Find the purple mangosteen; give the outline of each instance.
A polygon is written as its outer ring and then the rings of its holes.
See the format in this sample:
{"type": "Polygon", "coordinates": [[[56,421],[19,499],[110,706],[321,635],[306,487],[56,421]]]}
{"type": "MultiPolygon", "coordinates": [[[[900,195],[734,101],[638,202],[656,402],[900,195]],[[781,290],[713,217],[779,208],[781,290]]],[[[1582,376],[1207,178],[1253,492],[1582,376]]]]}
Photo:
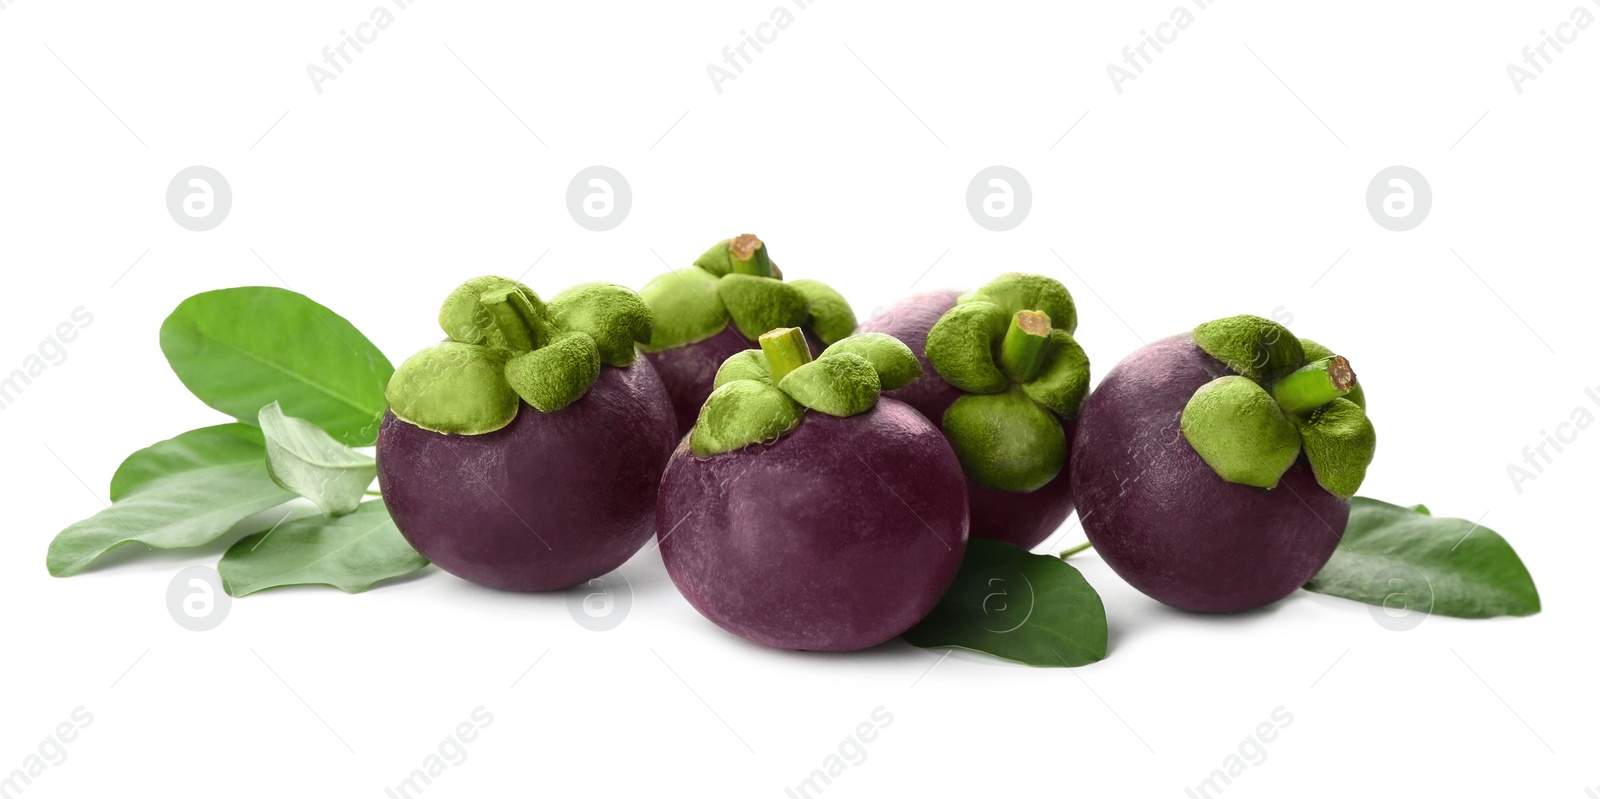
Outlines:
{"type": "Polygon", "coordinates": [[[1076,310],[1069,292],[1060,283],[1044,276],[1008,273],[975,292],[937,291],[915,294],[884,310],[861,326],[861,331],[883,333],[905,341],[926,368],[918,380],[884,395],[910,404],[945,431],[967,472],[972,536],[1003,540],[1030,550],[1056,531],[1073,509],[1068,453],[1074,448],[1076,412],[1088,390],[1089,360],[1075,340],[1076,310]]]}
{"type": "Polygon", "coordinates": [[[731,356],[754,347],[758,336],[772,329],[798,327],[803,330],[813,356],[853,332],[857,321],[847,301],[829,286],[813,280],[786,281],[761,240],[750,233],[716,243],[688,267],[658,276],[639,291],[653,312],[654,324],[651,339],[640,347],[664,381],[675,412],[680,436],[692,428],[707,397],[718,369],[731,356]]]}
{"type": "Polygon", "coordinates": [[[676,587],[701,614],[730,632],[757,643],[787,649],[841,651],[869,648],[899,635],[927,615],[952,583],[965,551],[968,531],[965,479],[955,453],[935,426],[905,403],[880,397],[881,388],[905,385],[921,371],[917,359],[904,344],[878,333],[840,339],[813,361],[799,329],[791,328],[759,336],[762,349],[739,352],[725,363],[691,433],[680,444],[663,475],[656,515],[663,562],[676,587]]]}
{"type": "Polygon", "coordinates": [[[641,298],[624,287],[595,282],[570,288],[545,304],[525,285],[496,276],[471,279],[447,298],[439,319],[449,339],[406,360],[385,390],[390,407],[378,434],[377,459],[383,498],[399,531],[420,553],[448,572],[481,585],[508,590],[541,591],[565,589],[612,571],[637,552],[653,531],[657,482],[677,439],[671,405],[651,364],[637,357],[635,345],[650,338],[651,315],[641,298]]]}
{"type": "Polygon", "coordinates": [[[1138,349],[1109,372],[1083,406],[1072,459],[1075,499],[1087,536],[1104,560],[1134,587],[1162,602],[1184,610],[1219,613],[1244,611],[1276,602],[1303,585],[1328,562],[1344,531],[1351,497],[1362,482],[1376,446],[1376,434],[1365,412],[1365,398],[1346,359],[1261,317],[1239,316],[1202,324],[1190,333],[1166,338],[1138,349]]]}

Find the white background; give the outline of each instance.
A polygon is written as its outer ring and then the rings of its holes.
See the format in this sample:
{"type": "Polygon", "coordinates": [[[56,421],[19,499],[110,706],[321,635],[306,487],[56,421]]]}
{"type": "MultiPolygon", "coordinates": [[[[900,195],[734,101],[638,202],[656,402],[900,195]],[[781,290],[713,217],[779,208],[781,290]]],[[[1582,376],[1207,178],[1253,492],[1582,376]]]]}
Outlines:
{"type": "MultiPolygon", "coordinates": [[[[1583,431],[1536,479],[1514,487],[1506,468],[1589,400],[1595,369],[1595,133],[1600,27],[1583,30],[1519,95],[1505,70],[1581,2],[1281,4],[1226,0],[1206,10],[1118,94],[1105,70],[1180,2],[1152,0],[1069,10],[1055,3],[988,4],[981,12],[916,3],[816,3],[718,92],[705,71],[779,2],[582,4],[416,3],[318,94],[305,70],[380,1],[83,3],[8,0],[0,14],[0,328],[0,371],[15,368],[79,305],[95,320],[0,417],[7,519],[0,545],[3,694],[0,773],[17,767],[79,705],[95,719],[24,795],[383,796],[482,705],[495,719],[425,797],[578,794],[784,796],[881,705],[894,719],[823,796],[1005,794],[1184,796],[1281,705],[1294,719],[1223,795],[1581,796],[1599,788],[1593,565],[1600,553],[1592,510],[1600,430],[1583,431]],[[522,273],[543,294],[586,279],[635,285],[747,229],[762,236],[789,275],[820,278],[845,292],[863,315],[915,288],[974,286],[1007,269],[1050,273],[1074,292],[1097,377],[1140,344],[1222,315],[1274,314],[1353,359],[1382,439],[1364,494],[1478,521],[1508,536],[1535,575],[1546,610],[1533,618],[1474,622],[1435,617],[1402,634],[1378,625],[1367,606],[1303,593],[1258,613],[1220,618],[1175,613],[1131,590],[1090,553],[1073,559],[1104,597],[1112,624],[1110,658],[1087,669],[1033,669],[891,643],[865,654],[821,655],[761,650],[706,623],[676,593],[651,549],[622,569],[634,592],[631,614],[612,632],[588,632],[569,617],[567,596],[492,593],[435,570],[355,596],[318,588],[277,590],[237,600],[220,628],[194,634],[169,619],[164,592],[179,567],[214,563],[222,550],[118,555],[81,577],[49,578],[44,549],[57,530],[100,509],[110,475],[129,451],[221,418],[185,393],[157,349],[159,322],[186,295],[232,285],[289,285],[346,315],[396,361],[436,338],[436,303],[464,277],[522,273]],[[219,169],[235,194],[231,216],[209,233],[181,229],[164,208],[167,181],[194,163],[219,169]],[[992,163],[1017,168],[1033,186],[1030,216],[1005,234],[977,226],[964,208],[968,180],[992,163]],[[1367,182],[1393,163],[1417,168],[1433,187],[1432,214],[1409,233],[1381,229],[1365,209],[1367,182]],[[564,204],[567,181],[593,163],[616,167],[632,185],[632,213],[609,233],[579,228],[564,204]]],[[[1046,547],[1081,541],[1072,520],[1046,547]]]]}

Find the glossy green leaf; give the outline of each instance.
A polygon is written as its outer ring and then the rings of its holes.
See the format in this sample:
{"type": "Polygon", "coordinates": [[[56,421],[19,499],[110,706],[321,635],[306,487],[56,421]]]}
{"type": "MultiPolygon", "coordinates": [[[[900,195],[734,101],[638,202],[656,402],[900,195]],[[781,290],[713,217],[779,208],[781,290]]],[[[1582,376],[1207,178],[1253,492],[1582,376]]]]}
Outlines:
{"type": "Polygon", "coordinates": [[[352,594],[364,591],[377,582],[410,574],[427,566],[429,562],[413,549],[401,535],[382,502],[363,503],[354,513],[339,517],[310,517],[285,523],[273,530],[244,537],[226,552],[217,567],[229,595],[239,597],[265,589],[293,585],[328,585],[352,594]]]}
{"type": "Polygon", "coordinates": [[[128,491],[120,500],[91,517],[65,528],[49,545],[46,564],[51,574],[60,578],[78,573],[100,556],[117,547],[135,542],[159,549],[195,547],[213,542],[240,522],[260,512],[293,499],[294,495],[280,488],[268,475],[264,455],[252,463],[226,462],[202,465],[153,479],[128,491]]]}
{"type": "Polygon", "coordinates": [[[380,418],[385,408],[384,388],[394,369],[386,357],[347,320],[298,293],[271,287],[244,287],[207,292],[185,299],[161,326],[161,347],[176,375],[194,395],[210,406],[248,424],[256,424],[258,410],[272,402],[280,402],[287,413],[317,425],[343,443],[354,446],[374,444],[380,418]]]}
{"type": "Polygon", "coordinates": [[[1305,586],[1308,590],[1382,606],[1393,598],[1396,575],[1404,575],[1409,604],[1435,614],[1467,618],[1532,615],[1541,609],[1539,596],[1528,570],[1505,539],[1492,530],[1466,520],[1428,516],[1426,509],[1406,508],[1363,497],[1352,499],[1350,516],[1340,544],[1329,563],[1305,586]]]}
{"type": "Polygon", "coordinates": [[[276,402],[261,409],[259,419],[265,438],[266,458],[269,474],[278,485],[313,502],[327,515],[341,515],[356,510],[376,476],[375,459],[340,443],[309,422],[285,415],[276,402]]]}
{"type": "Polygon", "coordinates": [[[1097,592],[1074,567],[1054,556],[1036,555],[999,540],[972,538],[953,585],[927,618],[903,634],[905,641],[923,648],[953,647],[982,652],[1027,665],[1054,667],[1087,665],[1106,658],[1109,635],[1104,606],[1097,592]]]}
{"type": "Polygon", "coordinates": [[[115,473],[110,484],[110,499],[115,502],[136,488],[165,476],[211,466],[239,463],[258,464],[265,458],[264,439],[260,429],[241,423],[230,423],[188,431],[140,450],[125,458],[115,473]]]}

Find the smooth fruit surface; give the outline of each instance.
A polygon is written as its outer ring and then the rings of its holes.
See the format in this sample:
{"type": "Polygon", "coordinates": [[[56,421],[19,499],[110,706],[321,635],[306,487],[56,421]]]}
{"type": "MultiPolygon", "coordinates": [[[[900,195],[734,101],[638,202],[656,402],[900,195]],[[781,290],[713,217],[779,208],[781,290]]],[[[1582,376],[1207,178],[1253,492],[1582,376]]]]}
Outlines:
{"type": "Polygon", "coordinates": [[[653,531],[657,482],[677,439],[671,405],[653,368],[642,359],[625,368],[605,367],[584,397],[557,412],[543,414],[524,403],[509,426],[483,435],[448,435],[425,430],[386,414],[380,429],[377,450],[379,478],[384,499],[399,530],[419,552],[446,571],[478,584],[501,589],[535,591],[564,589],[612,571],[637,552],[653,531]]]}
{"type": "MultiPolygon", "coordinates": [[[[972,536],[1006,541],[1024,549],[1032,549],[1056,531],[1071,513],[1073,506],[1070,460],[1054,480],[1033,492],[1021,493],[995,489],[967,480],[970,503],[970,532],[972,536]]],[[[884,333],[899,339],[910,347],[923,366],[923,374],[915,381],[898,389],[884,392],[884,396],[909,404],[937,426],[941,425],[946,411],[963,393],[943,379],[928,361],[925,350],[928,332],[939,319],[956,304],[960,291],[938,290],[911,295],[890,306],[860,326],[860,331],[884,333]]],[[[1064,424],[1069,451],[1073,445],[1076,421],[1064,424]]]]}
{"type": "Polygon", "coordinates": [[[1075,499],[1086,533],[1097,551],[1121,577],[1149,596],[1180,609],[1205,612],[1236,612],[1260,607],[1282,599],[1306,583],[1331,557],[1348,519],[1349,503],[1323,490],[1303,458],[1287,470],[1278,486],[1272,490],[1223,481],[1187,442],[1179,426],[1183,409],[1200,386],[1234,371],[1201,350],[1187,333],[1154,342],[1133,353],[1108,373],[1086,402],[1078,422],[1071,458],[1075,499]]]}
{"type": "Polygon", "coordinates": [[[662,481],[657,513],[662,559],[677,588],[700,613],[730,632],[757,643],[787,649],[843,651],[867,648],[895,637],[923,618],[941,598],[959,567],[968,534],[965,480],[954,454],[937,429],[906,404],[883,398],[871,411],[845,419],[809,412],[796,429],[775,441],[699,460],[684,442],[673,455],[662,481]]]}

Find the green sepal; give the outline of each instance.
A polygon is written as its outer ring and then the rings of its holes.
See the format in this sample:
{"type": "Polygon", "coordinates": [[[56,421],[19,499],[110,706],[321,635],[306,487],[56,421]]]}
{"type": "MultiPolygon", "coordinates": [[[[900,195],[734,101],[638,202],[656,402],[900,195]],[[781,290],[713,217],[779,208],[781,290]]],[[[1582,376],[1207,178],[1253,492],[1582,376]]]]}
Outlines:
{"type": "Polygon", "coordinates": [[[1300,451],[1300,436],[1295,426],[1264,388],[1249,378],[1230,374],[1216,379],[1199,388],[1185,406],[1180,421],[1182,433],[1191,446],[1220,477],[1229,482],[1270,489],[1276,486],[1284,473],[1293,465],[1300,451]]]}
{"type": "Polygon", "coordinates": [[[1031,492],[1047,484],[1059,474],[1067,455],[1065,435],[1061,421],[1018,388],[1000,394],[970,394],[957,399],[943,417],[942,426],[968,477],[981,485],[1012,492],[1031,492]]]}
{"type": "Polygon", "coordinates": [[[748,349],[736,353],[725,361],[719,369],[713,381],[713,390],[736,380],[753,380],[773,385],[767,359],[760,349],[748,349]]]}
{"type": "Polygon", "coordinates": [[[942,316],[929,331],[926,343],[926,353],[930,363],[944,380],[962,391],[975,394],[995,394],[1006,390],[1011,382],[996,364],[994,350],[1005,334],[1012,317],[1003,307],[987,301],[976,300],[957,304],[942,316]]]}
{"type": "Polygon", "coordinates": [[[514,419],[519,408],[518,397],[504,379],[505,353],[492,347],[450,341],[422,350],[404,362],[391,378],[384,392],[392,414],[404,421],[434,432],[469,435],[483,434],[502,428],[514,419]]]}
{"type": "MultiPolygon", "coordinates": [[[[1299,338],[1307,364],[1327,358],[1332,357],[1337,354],[1326,347],[1303,337],[1299,338]]],[[[1362,408],[1366,410],[1366,401],[1362,382],[1357,382],[1344,397],[1362,408]]]]}
{"type": "Polygon", "coordinates": [[[872,363],[862,356],[848,352],[837,352],[799,366],[779,381],[778,388],[798,403],[812,410],[838,417],[854,416],[869,410],[877,403],[881,389],[878,373],[872,363]]]}
{"type": "Polygon", "coordinates": [[[702,341],[719,333],[729,324],[729,315],[720,293],[718,277],[700,268],[690,267],[669,272],[653,279],[639,291],[639,295],[651,310],[653,323],[650,340],[642,347],[647,351],[656,352],[702,341]]]}
{"type": "Polygon", "coordinates": [[[597,346],[601,362],[616,367],[629,366],[637,357],[636,343],[650,343],[652,336],[652,312],[644,300],[630,289],[614,284],[596,282],[573,286],[551,299],[547,306],[549,320],[559,330],[589,334],[597,346]]]}
{"type": "Polygon", "coordinates": [[[536,410],[548,413],[560,410],[583,396],[598,377],[602,363],[598,346],[592,337],[583,332],[570,332],[562,334],[545,346],[533,351],[514,356],[505,363],[503,380],[525,401],[536,410]]]}
{"type": "Polygon", "coordinates": [[[719,280],[719,289],[727,310],[739,332],[752,341],[768,331],[781,328],[801,326],[810,315],[809,306],[805,295],[791,285],[775,279],[730,273],[719,280]]]}
{"type": "Polygon", "coordinates": [[[1355,495],[1374,456],[1377,443],[1375,429],[1363,409],[1346,398],[1338,398],[1321,407],[1305,420],[1296,420],[1304,449],[1318,483],[1331,494],[1347,498],[1355,495]]]}
{"type": "Polygon", "coordinates": [[[733,273],[733,262],[731,250],[732,238],[719,241],[714,244],[694,261],[694,266],[717,278],[733,273]]]}
{"type": "Polygon", "coordinates": [[[770,384],[752,380],[734,380],[714,390],[708,398],[690,435],[691,450],[699,457],[706,458],[753,444],[772,441],[793,429],[799,423],[806,410],[783,392],[770,384]]]}
{"type": "Polygon", "coordinates": [[[1202,323],[1191,332],[1192,338],[1201,349],[1239,374],[1257,381],[1276,379],[1306,364],[1307,359],[1301,343],[1287,328],[1273,321],[1253,315],[1240,315],[1202,323]]]}
{"type": "Polygon", "coordinates": [[[1078,323],[1075,303],[1067,289],[1058,281],[1042,275],[1015,272],[1000,275],[989,283],[961,297],[959,302],[986,301],[999,306],[1004,311],[1007,321],[1019,311],[1029,310],[1042,312],[1049,316],[1053,327],[1074,334],[1078,323]]]}
{"type": "Polygon", "coordinates": [[[810,320],[806,326],[826,345],[831,345],[853,334],[858,324],[855,314],[848,302],[841,294],[829,286],[816,280],[800,279],[787,283],[806,298],[810,313],[810,320]]]}
{"type": "Polygon", "coordinates": [[[898,339],[883,333],[862,333],[839,339],[825,349],[818,359],[845,353],[855,354],[869,361],[876,371],[881,390],[892,390],[909,384],[922,375],[922,365],[910,348],[898,339]]]}
{"type": "Polygon", "coordinates": [[[1052,329],[1044,368],[1034,380],[1021,385],[1023,391],[1031,398],[1064,419],[1075,418],[1089,392],[1090,366],[1087,354],[1070,333],[1060,329],[1052,329]]]}
{"type": "Polygon", "coordinates": [[[545,305],[536,293],[525,284],[496,276],[482,276],[467,280],[449,294],[439,310],[440,327],[451,340],[469,344],[482,344],[498,350],[523,351],[540,346],[553,332],[546,319],[545,305]],[[486,302],[486,298],[506,301],[517,318],[512,320],[499,314],[486,302]],[[507,328],[517,340],[507,338],[507,328]]]}

